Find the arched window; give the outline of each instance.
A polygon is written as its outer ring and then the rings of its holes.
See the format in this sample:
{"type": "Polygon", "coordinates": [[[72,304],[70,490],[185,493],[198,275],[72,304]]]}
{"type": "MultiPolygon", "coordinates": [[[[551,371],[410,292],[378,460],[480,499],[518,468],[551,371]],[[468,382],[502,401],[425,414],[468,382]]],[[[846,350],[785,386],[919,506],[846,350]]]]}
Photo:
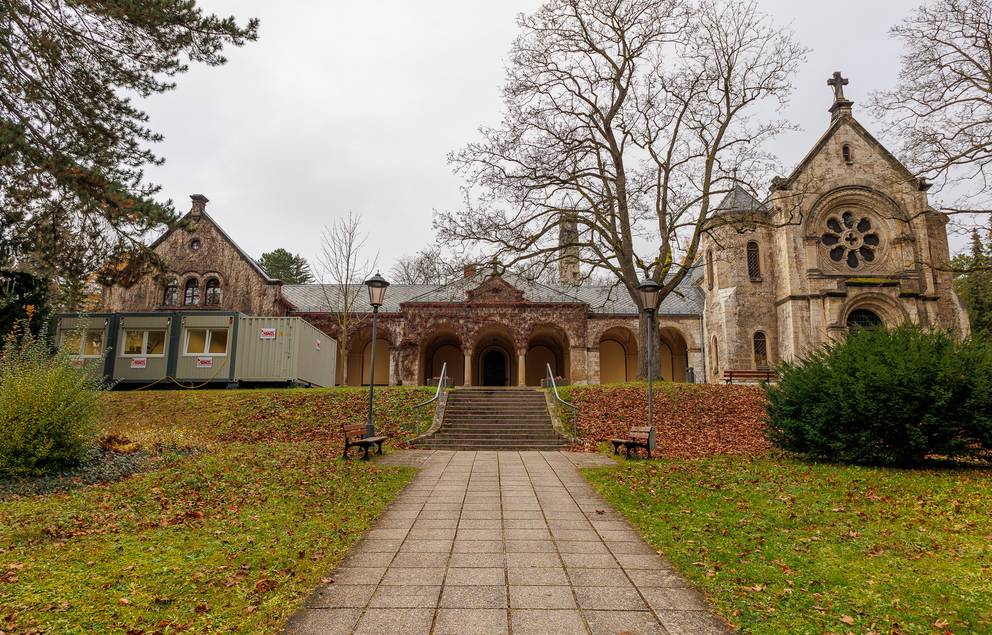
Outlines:
{"type": "Polygon", "coordinates": [[[849,164],[853,163],[853,158],[851,149],[848,144],[844,144],[842,148],[842,155],[845,162],[849,164]]]}
{"type": "Polygon", "coordinates": [[[847,318],[847,325],[849,330],[866,329],[882,328],[884,324],[881,318],[873,311],[866,309],[856,309],[849,314],[847,318]]]}
{"type": "Polygon", "coordinates": [[[204,299],[204,305],[216,306],[221,304],[222,293],[220,283],[217,278],[209,278],[205,284],[204,299]]]}
{"type": "Polygon", "coordinates": [[[707,250],[706,255],[706,271],[707,285],[708,289],[712,290],[714,285],[714,270],[713,263],[712,250],[707,250]]]}
{"type": "Polygon", "coordinates": [[[175,306],[179,304],[179,285],[178,280],[172,279],[165,285],[162,304],[168,306],[175,306]]]}
{"type": "Polygon", "coordinates": [[[746,251],[747,269],[750,280],[760,280],[761,276],[760,267],[760,256],[758,243],[754,241],[747,242],[746,251]]]}
{"type": "Polygon", "coordinates": [[[718,341],[716,336],[713,336],[712,341],[711,353],[712,369],[712,374],[715,379],[719,379],[719,360],[718,341]]]}
{"type": "Polygon", "coordinates": [[[198,280],[194,278],[190,278],[185,284],[184,291],[184,296],[183,305],[198,305],[200,302],[200,289],[198,280]]]}
{"type": "Polygon", "coordinates": [[[760,331],[753,334],[753,345],[754,363],[756,369],[768,368],[767,342],[765,333],[760,331]]]}

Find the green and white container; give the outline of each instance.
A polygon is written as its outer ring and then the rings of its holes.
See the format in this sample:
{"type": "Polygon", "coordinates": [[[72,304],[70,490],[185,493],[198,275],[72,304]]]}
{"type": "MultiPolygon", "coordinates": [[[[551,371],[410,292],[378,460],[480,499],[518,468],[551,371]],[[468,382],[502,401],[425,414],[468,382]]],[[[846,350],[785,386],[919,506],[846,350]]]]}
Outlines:
{"type": "Polygon", "coordinates": [[[116,323],[113,314],[107,313],[81,315],[77,314],[69,314],[57,315],[55,319],[55,345],[68,353],[74,365],[83,368],[98,370],[105,378],[112,374],[113,356],[113,329],[116,323]]]}
{"type": "Polygon", "coordinates": [[[171,374],[179,382],[186,385],[195,385],[217,383],[229,384],[235,381],[235,363],[238,352],[237,337],[239,322],[244,317],[232,312],[185,312],[176,314],[178,329],[174,369],[171,374]]]}
{"type": "Polygon", "coordinates": [[[112,362],[112,377],[116,382],[126,384],[146,384],[164,379],[170,375],[172,355],[174,347],[174,315],[170,313],[125,313],[115,315],[113,319],[115,323],[111,330],[115,337],[112,362]]]}
{"type": "Polygon", "coordinates": [[[240,315],[238,324],[236,377],[240,382],[273,383],[281,382],[323,387],[332,386],[334,382],[336,357],[336,341],[299,317],[257,317],[240,315]]]}

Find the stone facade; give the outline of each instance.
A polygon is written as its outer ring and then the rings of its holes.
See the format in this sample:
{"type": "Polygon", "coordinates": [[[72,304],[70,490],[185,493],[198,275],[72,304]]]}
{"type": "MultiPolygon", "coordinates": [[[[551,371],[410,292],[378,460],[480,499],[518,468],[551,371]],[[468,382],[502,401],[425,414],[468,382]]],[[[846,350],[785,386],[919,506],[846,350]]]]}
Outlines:
{"type": "Polygon", "coordinates": [[[207,199],[201,195],[192,195],[193,207],[177,228],[166,233],[151,246],[168,265],[168,271],[162,275],[146,275],[131,286],[106,287],[103,291],[104,310],[118,312],[208,309],[236,311],[251,315],[285,315],[287,308],[280,290],[282,283],[269,277],[224,231],[205,211],[207,199]]]}
{"type": "MultiPolygon", "coordinates": [[[[663,303],[658,314],[660,375],[668,381],[721,381],[724,371],[772,367],[842,335],[856,324],[896,325],[907,321],[967,335],[968,320],[941,265],[949,259],[945,216],[929,207],[926,184],[916,179],[856,121],[841,88],[846,80],[835,76],[836,97],[828,129],[789,177],[775,179],[768,198],[762,203],[737,187],[718,205],[701,244],[699,265],[663,303]]],[[[572,383],[631,381],[637,373],[639,312],[623,289],[579,283],[578,255],[567,252],[561,268],[561,284],[550,285],[468,268],[465,277],[443,286],[391,285],[380,314],[374,361],[368,313],[355,320],[348,354],[340,354],[336,383],[367,384],[374,372],[376,384],[431,384],[445,368],[452,385],[537,385],[546,377],[548,365],[556,376],[572,383]]],[[[299,315],[333,337],[339,337],[334,298],[343,291],[335,285],[285,285],[268,277],[206,213],[205,197],[194,195],[188,228],[169,232],[153,246],[170,266],[168,276],[148,276],[130,287],[105,289],[105,308],[111,312],[213,307],[258,315],[299,315]],[[200,289],[195,299],[186,289],[200,289]]],[[[560,232],[566,244],[575,233],[574,220],[565,219],[560,232]]]]}

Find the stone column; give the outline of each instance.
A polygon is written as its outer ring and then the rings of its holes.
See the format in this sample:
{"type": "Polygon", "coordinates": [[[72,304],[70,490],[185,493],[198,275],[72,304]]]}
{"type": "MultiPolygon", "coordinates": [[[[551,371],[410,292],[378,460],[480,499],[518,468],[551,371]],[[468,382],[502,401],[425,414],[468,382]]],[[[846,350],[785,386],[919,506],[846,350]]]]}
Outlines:
{"type": "Polygon", "coordinates": [[[596,348],[594,349],[589,349],[586,353],[586,371],[585,382],[591,384],[600,384],[600,350],[596,348]]]}
{"type": "Polygon", "coordinates": [[[467,349],[464,352],[465,359],[464,364],[464,386],[472,386],[472,351],[467,349]]]}
{"type": "Polygon", "coordinates": [[[397,347],[391,347],[389,353],[389,362],[388,385],[395,386],[399,384],[399,378],[400,358],[401,350],[397,347]]]}
{"type": "Polygon", "coordinates": [[[522,351],[518,351],[518,379],[517,386],[526,386],[526,351],[520,350],[522,351]]]}

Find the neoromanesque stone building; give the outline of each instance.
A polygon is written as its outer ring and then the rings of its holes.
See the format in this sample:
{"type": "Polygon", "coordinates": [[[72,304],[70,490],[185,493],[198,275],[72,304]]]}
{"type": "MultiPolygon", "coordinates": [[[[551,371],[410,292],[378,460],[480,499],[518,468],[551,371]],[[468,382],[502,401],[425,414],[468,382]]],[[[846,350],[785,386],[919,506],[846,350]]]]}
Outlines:
{"type": "MultiPolygon", "coordinates": [[[[925,183],[918,181],[856,121],[842,91],[846,81],[838,74],[829,82],[836,92],[829,127],[789,177],[774,179],[767,199],[761,202],[737,188],[717,208],[712,231],[703,241],[699,268],[663,303],[659,313],[661,375],[668,380],[719,381],[725,370],[762,368],[802,353],[858,326],[893,325],[907,321],[966,334],[969,326],[942,265],[949,258],[945,216],[929,207],[925,183]]],[[[375,361],[370,358],[370,324],[359,319],[348,355],[339,357],[337,383],[367,384],[373,363],[377,383],[424,384],[436,379],[444,364],[454,385],[538,385],[550,364],[555,374],[575,384],[633,380],[637,366],[637,310],[622,288],[577,283],[577,269],[565,265],[560,284],[548,285],[468,267],[462,279],[443,286],[391,285],[380,317],[375,361]]],[[[111,312],[217,308],[257,315],[300,315],[332,336],[338,335],[333,313],[341,289],[332,285],[286,285],[267,276],[206,213],[207,198],[194,194],[188,229],[171,230],[153,245],[172,270],[165,276],[148,276],[129,287],[106,288],[105,308],[111,312]]]]}

